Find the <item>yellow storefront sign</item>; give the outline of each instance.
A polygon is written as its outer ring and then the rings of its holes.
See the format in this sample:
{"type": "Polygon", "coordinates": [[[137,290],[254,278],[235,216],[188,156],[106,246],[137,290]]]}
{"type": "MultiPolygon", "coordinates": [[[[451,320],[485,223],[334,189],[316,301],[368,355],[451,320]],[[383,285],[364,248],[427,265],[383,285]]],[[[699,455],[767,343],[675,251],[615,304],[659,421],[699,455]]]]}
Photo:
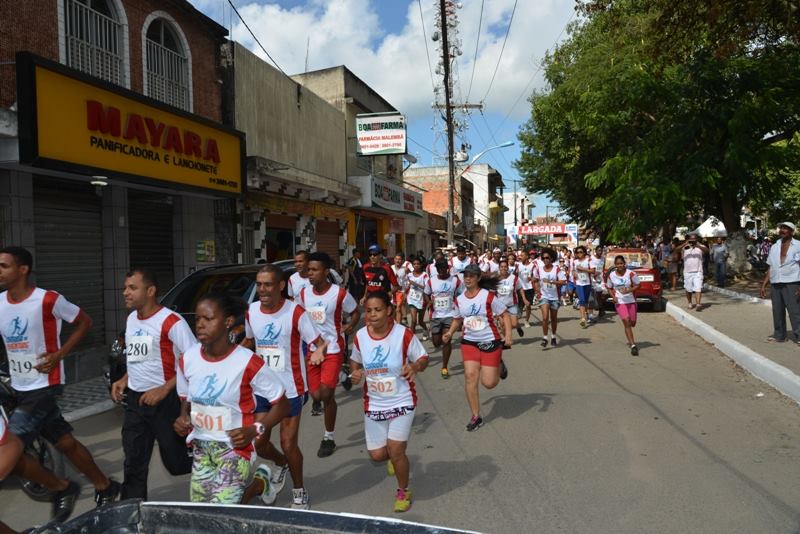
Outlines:
{"type": "Polygon", "coordinates": [[[28,66],[33,74],[20,81],[20,87],[32,82],[35,98],[20,104],[21,121],[29,118],[25,112],[33,112],[35,127],[28,130],[33,139],[24,139],[21,131],[20,140],[30,142],[31,146],[21,152],[29,157],[34,165],[72,168],[93,173],[120,174],[233,193],[242,192],[242,134],[198,117],[193,119],[182,113],[170,112],[138,95],[127,96],[101,82],[94,83],[50,65],[37,58],[28,66]]]}

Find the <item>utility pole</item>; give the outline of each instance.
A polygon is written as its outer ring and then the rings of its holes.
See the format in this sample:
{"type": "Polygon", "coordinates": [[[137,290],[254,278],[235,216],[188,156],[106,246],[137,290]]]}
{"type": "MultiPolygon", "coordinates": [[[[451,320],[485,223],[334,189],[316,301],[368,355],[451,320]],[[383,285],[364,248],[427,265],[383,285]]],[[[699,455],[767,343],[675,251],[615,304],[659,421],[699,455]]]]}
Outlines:
{"type": "Polygon", "coordinates": [[[454,139],[451,102],[450,57],[450,49],[448,41],[448,30],[446,4],[446,0],[440,0],[440,13],[442,22],[441,26],[442,36],[442,56],[444,76],[445,110],[445,115],[447,134],[448,158],[448,169],[449,174],[448,185],[448,214],[447,235],[448,247],[454,246],[454,198],[455,163],[453,158],[454,154],[454,139]]]}

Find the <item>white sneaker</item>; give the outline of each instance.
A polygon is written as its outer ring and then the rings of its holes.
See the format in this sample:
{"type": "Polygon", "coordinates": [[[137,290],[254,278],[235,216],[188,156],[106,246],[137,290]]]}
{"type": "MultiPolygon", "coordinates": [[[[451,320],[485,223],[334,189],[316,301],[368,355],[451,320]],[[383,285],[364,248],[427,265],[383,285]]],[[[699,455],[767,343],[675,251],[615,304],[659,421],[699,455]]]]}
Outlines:
{"type": "Polygon", "coordinates": [[[309,499],[308,492],[303,488],[292,489],[292,500],[291,509],[309,509],[309,499]]]}
{"type": "Polygon", "coordinates": [[[531,328],[532,324],[531,326],[530,322],[526,321],[525,324],[525,328],[531,328]]]}
{"type": "Polygon", "coordinates": [[[254,480],[258,479],[262,481],[264,485],[264,489],[262,490],[261,497],[262,502],[267,505],[273,505],[277,498],[277,492],[275,487],[271,480],[272,473],[269,467],[265,464],[259,464],[257,467],[253,476],[254,480]]]}
{"type": "Polygon", "coordinates": [[[272,472],[272,476],[270,479],[271,485],[274,489],[276,495],[280,493],[284,487],[286,480],[286,478],[289,473],[289,468],[288,463],[284,466],[276,466],[272,472]]]}

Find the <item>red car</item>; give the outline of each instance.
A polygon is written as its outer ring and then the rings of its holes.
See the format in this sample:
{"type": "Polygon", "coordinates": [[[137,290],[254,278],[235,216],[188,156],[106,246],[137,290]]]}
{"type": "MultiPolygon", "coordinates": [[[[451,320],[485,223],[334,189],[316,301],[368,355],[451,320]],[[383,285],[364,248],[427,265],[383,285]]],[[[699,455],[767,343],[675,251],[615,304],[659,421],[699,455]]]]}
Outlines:
{"type": "MultiPolygon", "coordinates": [[[[635,272],[640,280],[640,288],[634,292],[637,303],[650,303],[653,311],[662,312],[665,308],[665,303],[662,297],[662,287],[660,270],[654,263],[652,255],[645,250],[632,248],[610,248],[606,253],[603,271],[603,277],[605,281],[609,270],[614,269],[614,259],[620,255],[624,256],[628,268],[635,272]]],[[[604,290],[604,300],[608,298],[608,293],[604,290]]]]}

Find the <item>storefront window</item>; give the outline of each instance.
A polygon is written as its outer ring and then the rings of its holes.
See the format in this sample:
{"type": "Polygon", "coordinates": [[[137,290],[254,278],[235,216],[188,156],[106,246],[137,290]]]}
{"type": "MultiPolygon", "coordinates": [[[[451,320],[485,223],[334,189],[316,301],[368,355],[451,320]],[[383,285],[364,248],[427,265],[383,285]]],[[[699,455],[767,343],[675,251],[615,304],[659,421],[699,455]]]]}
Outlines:
{"type": "Polygon", "coordinates": [[[365,254],[370,245],[378,243],[378,229],[377,220],[363,217],[364,216],[357,216],[356,247],[365,254]]]}

